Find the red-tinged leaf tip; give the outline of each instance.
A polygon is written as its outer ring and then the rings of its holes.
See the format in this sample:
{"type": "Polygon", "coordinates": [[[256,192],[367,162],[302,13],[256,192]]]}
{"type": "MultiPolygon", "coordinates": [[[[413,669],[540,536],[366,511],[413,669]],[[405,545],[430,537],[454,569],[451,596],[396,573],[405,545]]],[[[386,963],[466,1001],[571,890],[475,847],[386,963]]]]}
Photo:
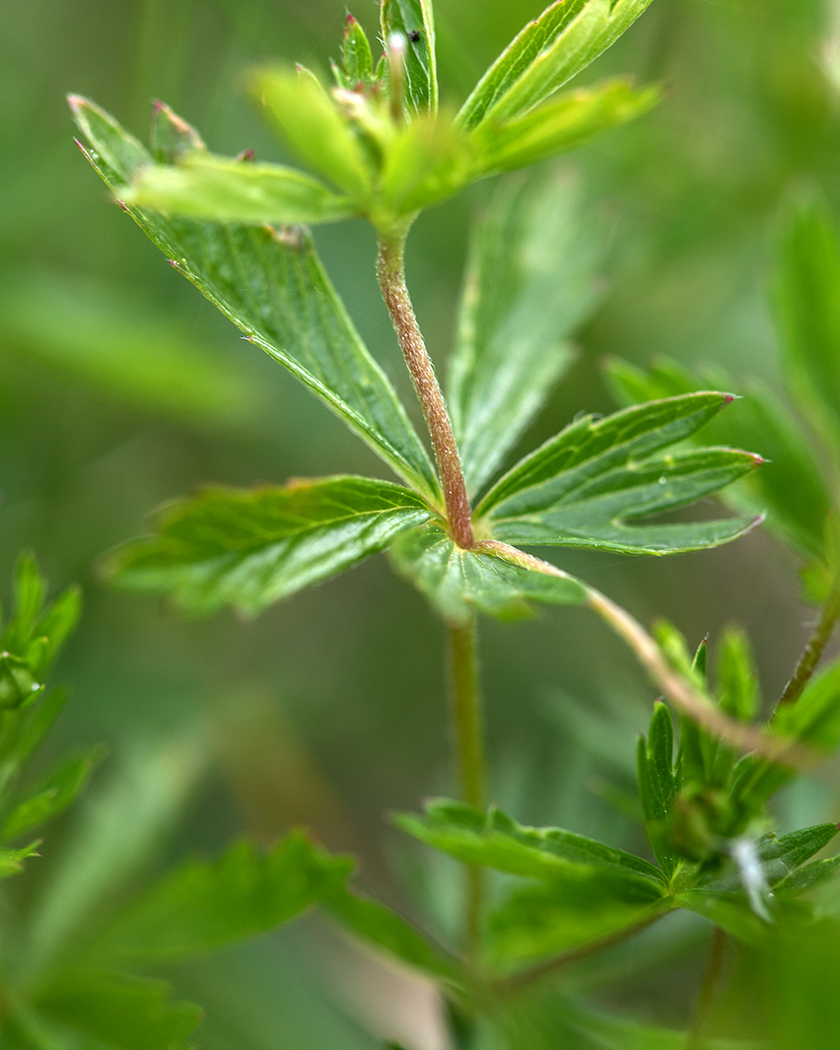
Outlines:
{"type": "Polygon", "coordinates": [[[85,107],[87,100],[82,96],[74,94],[67,94],[67,100],[68,104],[74,113],[78,113],[85,107]]]}
{"type": "Polygon", "coordinates": [[[345,25],[346,29],[348,29],[356,24],[357,20],[352,13],[348,13],[346,18],[345,25]]]}
{"type": "Polygon", "coordinates": [[[249,148],[237,154],[236,160],[240,162],[256,162],[256,157],[255,152],[253,148],[249,148]]]}
{"type": "Polygon", "coordinates": [[[160,100],[154,99],[152,105],[153,110],[155,113],[159,113],[167,108],[166,104],[160,100]]]}
{"type": "Polygon", "coordinates": [[[736,395],[730,394],[726,394],[724,397],[724,404],[727,405],[732,403],[736,399],[736,395]]]}
{"type": "Polygon", "coordinates": [[[129,212],[129,208],[123,200],[116,198],[116,202],[121,209],[126,212],[129,212]]]}
{"type": "Polygon", "coordinates": [[[755,466],[759,466],[767,464],[772,462],[758,454],[752,454],[753,462],[755,466]]]}

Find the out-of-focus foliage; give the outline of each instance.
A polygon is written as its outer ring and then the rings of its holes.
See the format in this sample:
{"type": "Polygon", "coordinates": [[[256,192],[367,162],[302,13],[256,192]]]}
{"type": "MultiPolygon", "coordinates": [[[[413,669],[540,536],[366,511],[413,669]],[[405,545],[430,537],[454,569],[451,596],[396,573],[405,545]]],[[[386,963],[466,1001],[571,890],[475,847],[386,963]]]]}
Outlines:
{"type": "MultiPolygon", "coordinates": [[[[440,641],[421,604],[375,562],[244,629],[232,621],[174,626],[152,603],[101,591],[88,572],[96,555],[137,530],[146,509],[210,478],[231,485],[332,471],[368,473],[374,461],[270,364],[237,339],[105,200],[69,143],[63,95],[70,88],[103,100],[142,138],[151,99],[163,96],[230,155],[253,146],[260,160],[286,162],[235,87],[244,66],[295,54],[326,69],[345,16],[341,4],[211,0],[40,3],[0,11],[4,109],[0,161],[0,469],[2,550],[7,570],[21,545],[37,546],[54,581],[85,580],[88,614],[60,673],[75,683],[72,705],[55,730],[56,749],[178,728],[199,712],[225,715],[221,764],[236,801],[214,780],[180,825],[183,844],[218,849],[244,822],[268,839],[303,819],[336,848],[353,847],[366,858],[363,881],[410,910],[414,899],[446,931],[458,888],[445,865],[423,859],[393,863],[379,816],[384,807],[416,808],[418,795],[451,789],[445,769],[441,672],[426,656],[440,641]]],[[[747,419],[742,440],[724,431],[708,439],[755,449],[773,462],[751,476],[738,512],[766,510],[807,559],[821,559],[824,515],[834,485],[811,439],[792,432],[779,411],[781,366],[769,306],[779,221],[793,183],[816,182],[836,215],[840,123],[835,86],[818,62],[832,28],[832,6],[822,0],[657,0],[633,30],[591,70],[594,77],[627,70],[668,85],[662,105],[640,123],[576,154],[584,185],[616,218],[599,312],[577,334],[578,358],[529,439],[532,445],[565,427],[582,405],[595,412],[614,408],[596,374],[595,361],[614,353],[646,366],[651,355],[670,356],[696,375],[710,362],[733,379],[712,387],[748,393],[757,375],[763,388],[758,402],[737,401],[718,420],[747,419]]],[[[540,622],[488,634],[484,652],[492,749],[498,761],[492,796],[522,822],[559,825],[639,851],[644,849],[627,793],[633,778],[632,731],[647,730],[649,691],[599,630],[560,610],[540,622]]],[[[421,1046],[436,1011],[412,985],[409,1006],[389,1013],[372,1005],[387,978],[352,959],[359,985],[322,978],[319,934],[311,930],[181,972],[183,994],[210,1006],[201,1037],[207,1047],[382,1047],[384,1038],[421,1046]]],[[[562,563],[645,614],[663,610],[695,644],[729,617],[748,627],[766,697],[779,695],[814,615],[794,604],[791,565],[766,536],[756,534],[728,550],[667,563],[619,564],[611,555],[564,554],[562,563]]],[[[513,1046],[678,1046],[690,1010],[685,989],[698,987],[698,927],[665,920],[624,954],[619,947],[558,977],[562,988],[615,1008],[632,1003],[638,1022],[541,1001],[507,1018],[503,1028],[513,1046]]],[[[834,919],[742,964],[740,980],[711,1027],[738,1017],[745,1037],[768,1032],[780,1049],[829,1045],[836,1029],[834,919]],[[748,1010],[758,993],[770,1009],[761,1019],[748,1010]]],[[[442,367],[455,330],[455,300],[468,212],[486,203],[480,186],[469,199],[447,203],[418,225],[409,264],[415,298],[435,358],[442,367]]],[[[483,69],[541,5],[517,0],[436,0],[441,101],[465,98],[483,69]]],[[[371,278],[372,246],[363,230],[352,225],[318,230],[318,246],[366,341],[400,393],[406,388],[371,278]]],[[[830,779],[783,792],[777,805],[785,831],[836,819],[836,784],[830,779]]],[[[149,802],[171,761],[125,793],[149,802]]],[[[813,891],[828,916],[838,905],[826,889],[813,891]]],[[[372,38],[376,13],[357,10],[372,38]]],[[[68,874],[61,891],[70,902],[78,892],[68,874]]],[[[828,704],[831,681],[814,684],[828,704]]],[[[135,816],[116,821],[133,833],[135,816]]]]}

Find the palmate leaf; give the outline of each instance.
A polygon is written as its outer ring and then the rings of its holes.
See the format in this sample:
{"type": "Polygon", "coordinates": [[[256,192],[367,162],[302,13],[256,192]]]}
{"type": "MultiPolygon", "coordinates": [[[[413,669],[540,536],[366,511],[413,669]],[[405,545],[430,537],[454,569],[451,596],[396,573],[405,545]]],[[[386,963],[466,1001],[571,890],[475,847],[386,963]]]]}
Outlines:
{"type": "Polygon", "coordinates": [[[162,508],[155,517],[155,534],[123,545],[106,558],[105,571],[119,585],[133,590],[171,593],[182,609],[204,615],[228,604],[247,614],[255,614],[270,604],[347,569],[391,543],[398,534],[433,517],[424,501],[407,489],[391,483],[350,476],[296,480],[283,487],[264,487],[248,490],[212,487],[162,508]]]}
{"type": "Polygon", "coordinates": [[[660,456],[653,454],[688,437],[732,400],[731,396],[711,391],[663,400],[628,409],[598,421],[588,416],[574,423],[512,468],[481,501],[476,514],[485,517],[494,538],[512,544],[575,546],[634,554],[663,554],[715,546],[739,537],[758,522],[745,518],[686,524],[638,524],[636,519],[684,507],[738,479],[761,463],[760,457],[736,450],[711,448],[660,456]]]}
{"type": "Polygon", "coordinates": [[[445,530],[433,521],[424,526],[412,529],[396,539],[389,549],[391,561],[396,571],[415,585],[444,620],[453,625],[468,622],[478,613],[505,619],[530,615],[530,600],[553,604],[586,604],[589,592],[584,584],[568,575],[549,575],[514,564],[491,549],[464,550],[457,546],[445,530]]]}
{"type": "Polygon", "coordinates": [[[697,392],[712,386],[738,391],[739,397],[733,408],[710,421],[705,437],[713,443],[744,448],[760,448],[767,461],[762,469],[746,476],[722,495],[723,500],[741,513],[767,512],[766,526],[805,558],[823,557],[825,520],[831,505],[831,497],[814,451],[791,412],[764,384],[754,378],[744,385],[737,384],[719,366],[695,375],[672,360],[657,357],[646,370],[614,358],[607,363],[606,376],[619,401],[626,405],[697,392]]]}
{"type": "Polygon", "coordinates": [[[438,102],[438,88],[432,0],[383,0],[381,7],[381,23],[383,38],[387,41],[391,34],[398,32],[406,37],[405,83],[404,87],[406,99],[412,109],[419,112],[426,111],[432,114],[436,113],[438,102]]]}
{"type": "Polygon", "coordinates": [[[591,311],[598,298],[597,273],[606,253],[607,231],[603,216],[583,203],[580,186],[568,176],[552,174],[539,177],[509,179],[500,184],[487,215],[474,236],[460,308],[458,342],[450,364],[448,395],[453,423],[469,491],[478,491],[500,464],[541,407],[572,358],[568,339],[591,311]]]}
{"type": "Polygon", "coordinates": [[[533,108],[577,74],[614,43],[645,10],[652,0],[557,0],[521,32],[486,72],[461,109],[457,121],[470,130],[484,123],[499,124],[533,108]]]}
{"type": "Polygon", "coordinates": [[[304,913],[322,897],[335,892],[348,876],[353,865],[348,857],[332,857],[313,845],[303,833],[293,832],[265,854],[246,842],[235,845],[217,860],[186,862],[151,886],[99,931],[87,949],[87,958],[99,965],[111,966],[128,963],[146,965],[192,958],[268,931],[304,913]]]}
{"type": "MultiPolygon", "coordinates": [[[[222,226],[164,216],[161,212],[131,208],[132,217],[184,275],[255,343],[299,378],[371,446],[398,475],[432,499],[438,499],[439,487],[429,457],[388,380],[364,347],[321,266],[310,240],[302,231],[285,231],[267,227],[222,226]]],[[[87,100],[71,96],[75,119],[90,145],[86,155],[107,184],[114,190],[127,186],[152,157],[108,115],[87,100]]]]}

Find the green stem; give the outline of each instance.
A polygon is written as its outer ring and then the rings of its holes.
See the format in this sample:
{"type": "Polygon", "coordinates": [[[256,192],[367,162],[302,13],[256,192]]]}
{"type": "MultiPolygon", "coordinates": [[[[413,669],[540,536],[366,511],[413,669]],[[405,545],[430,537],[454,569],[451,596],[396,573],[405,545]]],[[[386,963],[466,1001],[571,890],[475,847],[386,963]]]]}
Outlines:
{"type": "MultiPolygon", "coordinates": [[[[486,804],[486,779],[483,740],[483,723],[478,678],[476,635],[476,625],[474,620],[463,626],[449,625],[450,678],[451,682],[451,715],[460,791],[463,802],[483,810],[486,804]]],[[[465,945],[468,958],[475,961],[480,947],[484,893],[484,880],[482,868],[470,864],[467,868],[467,904],[465,928],[465,945]]]]}
{"type": "Polygon", "coordinates": [[[719,988],[723,966],[727,935],[720,927],[714,927],[710,943],[708,958],[696,1004],[694,1015],[685,1050],[699,1050],[707,1027],[711,1010],[719,988]]]}
{"type": "Polygon", "coordinates": [[[452,537],[461,549],[471,549],[474,545],[470,506],[460,458],[447,408],[412,307],[405,281],[404,265],[405,231],[389,236],[381,234],[377,263],[377,275],[381,291],[386,304],[429,429],[443,489],[447,515],[452,537]]]}
{"type": "Polygon", "coordinates": [[[776,711],[785,706],[796,703],[804,691],[813,674],[832,635],[840,613],[840,580],[836,580],[822,611],[821,616],[779,701],[776,711]]]}

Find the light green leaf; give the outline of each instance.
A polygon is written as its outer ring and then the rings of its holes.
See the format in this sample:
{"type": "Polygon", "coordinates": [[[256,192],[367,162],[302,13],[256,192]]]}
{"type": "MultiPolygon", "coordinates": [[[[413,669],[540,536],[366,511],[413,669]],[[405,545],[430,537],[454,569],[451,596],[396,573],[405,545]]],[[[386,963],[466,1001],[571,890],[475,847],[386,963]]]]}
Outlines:
{"type": "Polygon", "coordinates": [[[793,391],[806,418],[817,425],[833,444],[836,455],[840,453],[840,294],[840,233],[827,204],[816,196],[801,202],[791,210],[780,246],[778,268],[774,290],[774,300],[784,359],[793,391]]]}
{"type": "Polygon", "coordinates": [[[150,140],[151,150],[154,160],[160,164],[172,165],[178,163],[187,156],[198,151],[206,151],[206,146],[197,131],[163,102],[155,101],[153,105],[150,140]]]}
{"type": "Polygon", "coordinates": [[[435,523],[405,532],[390,548],[389,553],[395,570],[415,585],[444,620],[451,624],[466,623],[478,612],[503,619],[530,615],[529,600],[555,604],[586,604],[588,592],[584,584],[567,575],[563,577],[535,572],[511,563],[490,550],[464,550],[457,546],[445,530],[435,523]]]}
{"type": "Polygon", "coordinates": [[[659,401],[622,411],[598,422],[588,416],[574,423],[512,468],[481,502],[476,514],[487,515],[494,538],[516,545],[540,544],[585,547],[637,554],[661,554],[718,545],[742,535],[758,522],[744,518],[678,525],[635,525],[633,520],[685,506],[712,493],[756,467],[762,461],[753,454],[729,449],[704,449],[656,457],[650,454],[689,436],[732,399],[727,394],[705,393],[659,401]]]}
{"type": "Polygon", "coordinates": [[[727,713],[742,721],[750,721],[755,717],[761,706],[757,672],[751,646],[747,635],[742,629],[732,626],[726,630],[721,641],[717,669],[717,690],[720,707],[727,713]]]}
{"type": "Polygon", "coordinates": [[[666,913],[671,906],[666,899],[656,902],[623,899],[609,873],[605,880],[599,870],[587,869],[588,874],[579,880],[564,878],[556,885],[550,882],[522,886],[513,891],[489,917],[488,923],[490,960],[497,964],[506,964],[560,954],[592,943],[666,913]]]}
{"type": "MultiPolygon", "coordinates": [[[[384,373],[368,354],[321,266],[310,239],[301,231],[210,225],[184,219],[170,219],[157,212],[131,208],[132,217],[185,276],[257,345],[287,368],[321,398],[407,482],[434,500],[440,491],[430,459],[384,373]]],[[[90,143],[89,160],[112,189],[130,183],[140,168],[148,164],[151,155],[109,116],[86,100],[73,96],[71,102],[77,122],[90,143]]]]}
{"type": "MultiPolygon", "coordinates": [[[[629,1019],[617,1017],[572,1003],[564,1004],[567,1023],[572,1031],[585,1037],[588,1045],[599,1050],[690,1050],[692,1037],[682,1032],[644,1024],[629,1019]]],[[[764,1044],[757,1041],[718,1039],[704,1039],[702,1043],[703,1050],[762,1050],[764,1044]]]]}
{"type": "Polygon", "coordinates": [[[488,70],[463,106],[458,118],[463,127],[474,128],[485,122],[498,124],[528,111],[561,87],[614,43],[645,10],[652,0],[559,0],[549,6],[537,20],[526,27],[488,70]]]}
{"type": "Polygon", "coordinates": [[[426,504],[413,492],[392,483],[357,477],[344,476],[322,479],[298,479],[283,487],[262,487],[250,490],[209,487],[159,510],[154,520],[155,534],[120,546],[105,559],[105,571],[118,585],[132,590],[171,593],[182,608],[196,614],[206,614],[228,604],[247,614],[255,614],[272,603],[345,570],[387,546],[401,532],[428,520],[432,515],[426,504]]]}
{"type": "Polygon", "coordinates": [[[14,839],[39,827],[58,816],[73,802],[84,789],[93,768],[103,755],[101,749],[95,749],[86,754],[71,759],[65,762],[39,785],[29,797],[17,804],[3,821],[0,827],[0,839],[7,841],[14,839]]]}
{"type": "Polygon", "coordinates": [[[39,842],[34,842],[20,849],[0,849],[0,879],[4,879],[18,874],[23,868],[23,862],[28,858],[39,855],[37,849],[39,842]]]}
{"type": "Polygon", "coordinates": [[[567,340],[595,306],[598,296],[596,276],[606,254],[607,232],[603,216],[583,203],[581,188],[570,176],[551,174],[526,178],[511,178],[500,183],[489,212],[474,236],[462,295],[457,346],[450,365],[448,400],[469,491],[476,492],[491,476],[545,402],[553,386],[573,358],[567,340]]]}
{"type": "Polygon", "coordinates": [[[479,162],[473,143],[446,119],[421,115],[397,130],[387,148],[381,177],[380,196],[384,208],[398,215],[414,212],[453,194],[471,179],[479,162]]]}
{"type": "Polygon", "coordinates": [[[236,844],[217,860],[187,862],[161,878],[96,934],[86,953],[98,964],[137,963],[144,965],[192,958],[270,930],[299,916],[346,879],[352,868],[352,861],[345,857],[332,857],[313,845],[303,833],[293,832],[265,854],[246,842],[236,844]]]}
{"type": "Polygon", "coordinates": [[[371,192],[373,175],[359,140],[348,122],[336,107],[326,89],[312,73],[299,66],[297,70],[281,68],[257,70],[252,77],[252,91],[291,148],[301,159],[360,204],[368,200],[371,192]]]}
{"type": "Polygon", "coordinates": [[[203,1014],[200,1008],[189,1003],[170,1001],[167,983],[96,972],[73,972],[54,982],[39,994],[36,1008],[47,1020],[65,1025],[87,1040],[82,1045],[106,1046],[111,1050],[189,1050],[188,1037],[201,1022],[203,1014]]]}
{"type": "Polygon", "coordinates": [[[824,523],[831,504],[831,498],[811,442],[807,441],[789,409],[760,380],[752,379],[745,385],[736,384],[721,368],[707,369],[698,377],[669,359],[656,359],[647,371],[613,358],[607,365],[606,374],[620,402],[629,404],[690,393],[716,386],[722,389],[738,390],[741,395],[731,409],[710,422],[705,436],[710,443],[759,450],[766,460],[761,470],[750,474],[720,495],[722,499],[741,513],[767,513],[767,526],[806,558],[822,557],[824,545],[824,523]]]}
{"type": "Polygon", "coordinates": [[[328,223],[350,217],[354,212],[353,204],[348,198],[337,195],[317,180],[293,168],[226,158],[200,152],[187,155],[178,165],[150,165],[141,169],[131,186],[119,192],[123,202],[133,207],[153,208],[179,215],[221,223],[240,223],[248,225],[276,224],[287,225],[328,223]]]}
{"type": "Polygon", "coordinates": [[[507,171],[537,163],[577,148],[593,136],[634,119],[649,111],[659,101],[659,90],[652,87],[637,89],[627,79],[612,79],[590,88],[570,92],[520,116],[501,124],[491,123],[482,124],[473,132],[472,139],[478,154],[477,164],[487,173],[507,171]]]}
{"type": "Polygon", "coordinates": [[[487,813],[461,803],[440,799],[428,803],[425,817],[407,814],[398,814],[394,820],[400,828],[426,844],[450,854],[465,862],[557,884],[567,879],[576,882],[590,878],[597,872],[601,881],[600,892],[608,883],[620,899],[641,902],[656,901],[664,895],[662,873],[647,861],[589,838],[557,828],[535,828],[519,825],[494,807],[487,813]]]}
{"type": "Polygon", "coordinates": [[[682,892],[675,897],[677,904],[681,907],[699,914],[738,940],[748,944],[761,945],[765,944],[769,926],[750,909],[746,893],[724,892],[708,889],[693,889],[682,892]]]}
{"type": "Polygon", "coordinates": [[[438,103],[438,88],[432,0],[383,0],[381,7],[381,23],[383,38],[386,42],[393,33],[400,33],[406,38],[405,95],[410,108],[417,112],[427,111],[434,116],[438,103]]]}
{"type": "Polygon", "coordinates": [[[326,896],[320,903],[321,907],[348,931],[368,944],[405,963],[451,985],[462,985],[466,979],[461,964],[443,948],[434,942],[407,920],[384,905],[354,890],[340,888],[326,896]]]}

